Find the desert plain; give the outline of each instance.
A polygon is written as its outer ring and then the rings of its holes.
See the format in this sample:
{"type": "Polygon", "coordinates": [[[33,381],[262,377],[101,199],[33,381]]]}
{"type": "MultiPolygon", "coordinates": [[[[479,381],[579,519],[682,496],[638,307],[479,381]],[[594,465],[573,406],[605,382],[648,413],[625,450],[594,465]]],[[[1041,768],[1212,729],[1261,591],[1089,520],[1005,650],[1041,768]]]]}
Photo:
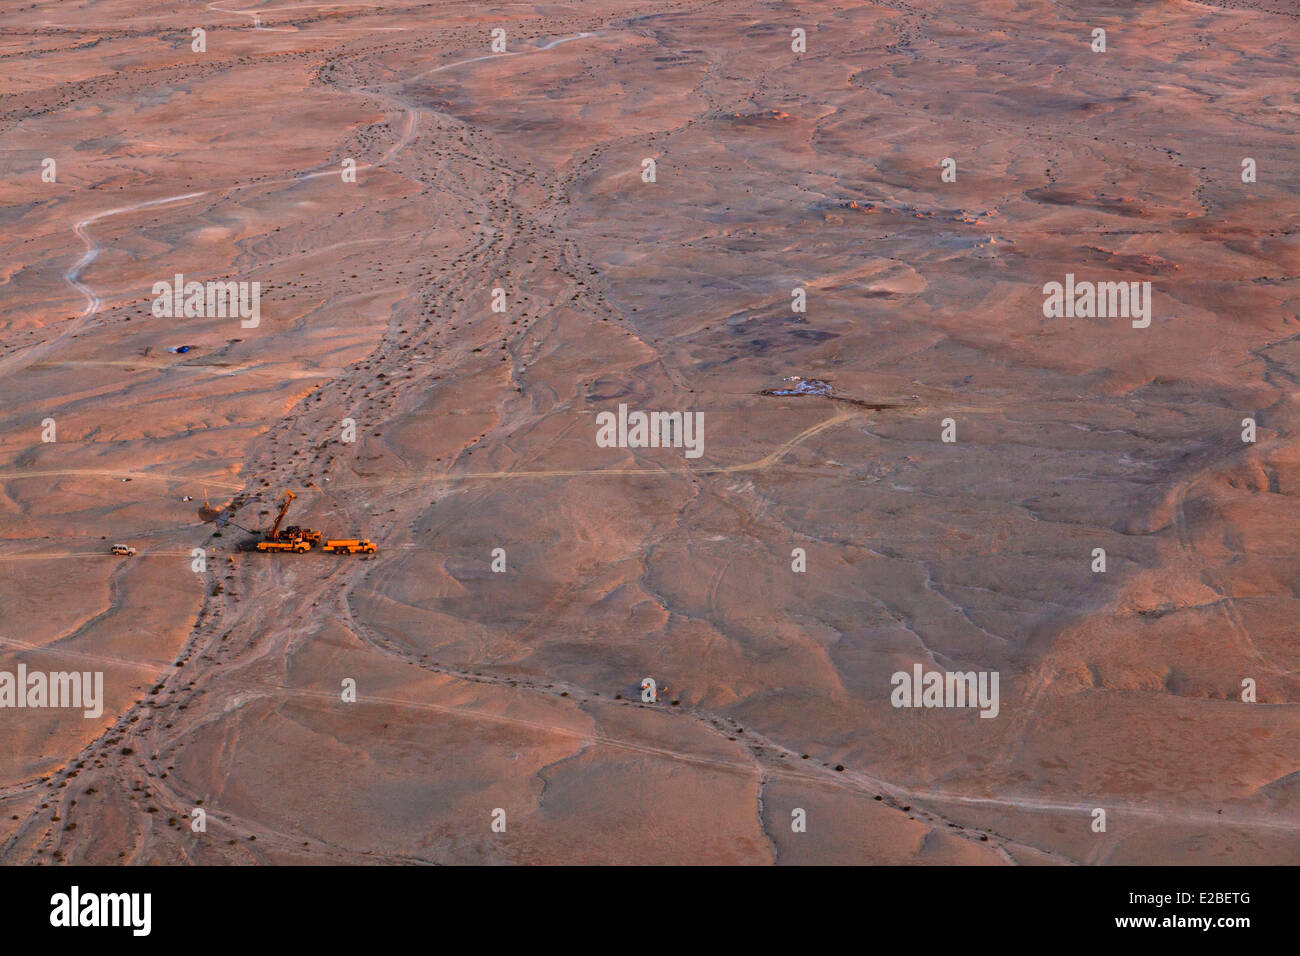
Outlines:
{"type": "Polygon", "coordinates": [[[102,710],[0,707],[0,861],[12,864],[966,864],[1287,863],[1300,857],[1300,216],[1300,13],[1286,0],[1049,3],[1045,0],[693,0],[548,3],[37,0],[0,11],[0,670],[102,672],[102,710]],[[968,707],[894,707],[890,676],[916,667],[999,675],[997,716],[968,707]],[[596,422],[620,406],[701,416],[702,449],[603,446],[596,422]],[[1149,318],[1045,315],[1044,286],[1067,280],[1149,284],[1149,318]],[[157,315],[155,283],[188,280],[259,284],[257,324],[232,315],[157,315]],[[287,491],[296,495],[287,521],[378,544],[374,556],[252,551],[287,491]]]}

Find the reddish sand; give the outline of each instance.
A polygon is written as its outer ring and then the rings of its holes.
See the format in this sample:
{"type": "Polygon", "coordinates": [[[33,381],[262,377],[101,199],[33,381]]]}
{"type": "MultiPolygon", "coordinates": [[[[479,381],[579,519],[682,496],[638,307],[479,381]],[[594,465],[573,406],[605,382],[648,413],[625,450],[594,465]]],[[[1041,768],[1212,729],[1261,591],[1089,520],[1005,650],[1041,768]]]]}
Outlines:
{"type": "Polygon", "coordinates": [[[317,4],[39,1],[0,15],[0,220],[0,669],[103,671],[104,711],[0,709],[0,861],[11,863],[1281,863],[1300,854],[1300,496],[1296,14],[1284,1],[1047,4],[1044,0],[593,3],[482,7],[438,1],[317,4]],[[175,276],[260,283],[260,320],[155,317],[152,286],[175,276]],[[925,669],[998,673],[999,712],[892,707],[891,674],[925,669]],[[619,407],[704,414],[704,450],[599,447],[597,415],[619,407]],[[1067,278],[1151,284],[1151,320],[1044,316],[1044,286],[1067,278]],[[296,493],[288,521],[379,544],[375,557],[248,552],[285,491],[296,493]],[[831,394],[784,395],[795,376],[828,382],[831,394]]]}

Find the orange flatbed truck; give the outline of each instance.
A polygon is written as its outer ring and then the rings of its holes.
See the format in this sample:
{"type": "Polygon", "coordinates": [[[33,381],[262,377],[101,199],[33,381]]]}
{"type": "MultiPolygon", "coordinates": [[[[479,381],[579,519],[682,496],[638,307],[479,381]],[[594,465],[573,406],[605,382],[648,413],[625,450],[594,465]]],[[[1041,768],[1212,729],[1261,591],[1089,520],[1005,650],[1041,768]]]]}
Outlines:
{"type": "Polygon", "coordinates": [[[310,550],[311,544],[307,541],[301,538],[293,540],[275,541],[266,540],[258,542],[256,546],[258,551],[269,552],[275,552],[290,551],[298,553],[304,553],[310,550]]]}
{"type": "Polygon", "coordinates": [[[377,546],[367,539],[332,539],[325,541],[322,547],[324,551],[339,554],[365,553],[372,554],[377,551],[377,546]]]}

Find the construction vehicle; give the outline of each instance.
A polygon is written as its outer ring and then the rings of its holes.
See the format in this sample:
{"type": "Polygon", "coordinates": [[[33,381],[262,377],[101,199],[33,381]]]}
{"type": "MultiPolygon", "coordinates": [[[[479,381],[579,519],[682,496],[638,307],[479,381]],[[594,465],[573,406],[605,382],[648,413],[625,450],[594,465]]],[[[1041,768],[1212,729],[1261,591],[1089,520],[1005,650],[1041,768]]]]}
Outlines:
{"type": "Polygon", "coordinates": [[[111,555],[132,556],[138,552],[135,547],[120,544],[116,544],[111,547],[111,555]]]}
{"type": "Polygon", "coordinates": [[[304,553],[310,550],[311,544],[307,541],[300,538],[295,540],[284,540],[280,541],[266,540],[258,542],[256,546],[258,551],[267,552],[278,552],[291,551],[297,553],[304,553]]]}
{"type": "Polygon", "coordinates": [[[276,552],[291,551],[299,554],[310,550],[311,544],[320,541],[322,537],[320,532],[298,526],[288,526],[282,532],[281,525],[292,502],[296,497],[293,492],[288,491],[282,496],[280,508],[273,525],[265,539],[257,544],[257,550],[265,552],[276,552]]]}
{"type": "Polygon", "coordinates": [[[367,539],[336,539],[326,540],[322,547],[324,551],[336,554],[346,554],[361,553],[372,554],[377,551],[376,545],[367,539]]]}

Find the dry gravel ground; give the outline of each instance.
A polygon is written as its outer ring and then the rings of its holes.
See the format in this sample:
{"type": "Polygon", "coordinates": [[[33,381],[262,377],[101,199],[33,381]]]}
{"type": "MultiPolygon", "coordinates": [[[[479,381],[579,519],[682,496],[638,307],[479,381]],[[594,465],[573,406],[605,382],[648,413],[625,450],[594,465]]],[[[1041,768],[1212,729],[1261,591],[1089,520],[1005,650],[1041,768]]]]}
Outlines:
{"type": "Polygon", "coordinates": [[[702,0],[514,5],[423,3],[36,2],[0,14],[0,668],[103,670],[104,712],[0,709],[0,861],[97,863],[1277,863],[1300,854],[1300,537],[1297,59],[1300,31],[1290,3],[702,0]],[[1000,712],[891,707],[890,675],[914,666],[1000,674],[1000,712]],[[260,282],[262,320],[154,317],[152,284],[175,276],[260,282]],[[704,450],[597,448],[596,414],[619,406],[704,413],[704,450]],[[1151,282],[1151,320],[1044,317],[1043,283],[1079,280],[1151,282]],[[375,558],[242,552],[285,489],[297,494],[291,521],[380,543],[375,558]],[[790,375],[829,381],[833,396],[764,396],[790,375]],[[662,699],[639,700],[648,675],[662,699]]]}

